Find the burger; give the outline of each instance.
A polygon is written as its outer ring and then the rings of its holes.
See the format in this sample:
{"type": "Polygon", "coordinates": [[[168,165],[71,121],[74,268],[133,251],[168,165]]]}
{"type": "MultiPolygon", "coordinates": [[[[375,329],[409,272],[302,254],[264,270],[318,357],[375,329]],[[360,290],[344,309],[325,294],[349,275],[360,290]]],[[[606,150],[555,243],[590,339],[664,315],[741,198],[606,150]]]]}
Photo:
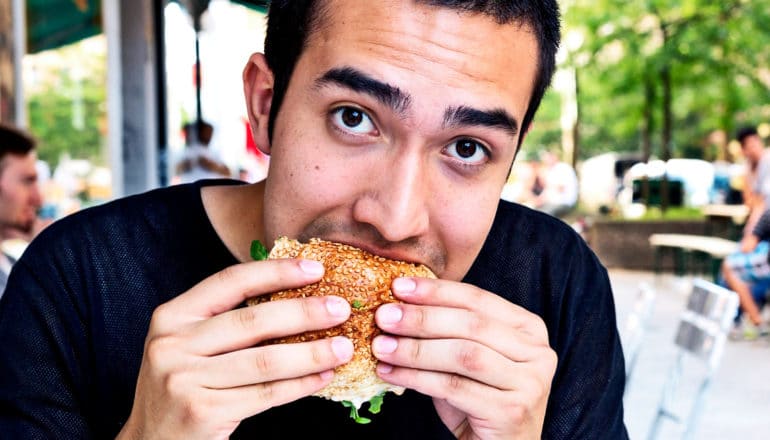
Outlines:
{"type": "MultiPolygon", "coordinates": [[[[284,299],[305,297],[335,295],[345,299],[351,304],[351,315],[347,321],[333,328],[307,332],[264,342],[268,344],[305,342],[337,336],[347,336],[354,344],[354,354],[349,362],[336,368],[332,382],[313,395],[340,402],[350,408],[351,417],[360,423],[369,423],[369,419],[359,416],[358,412],[364,402],[369,402],[369,412],[377,414],[385,393],[391,391],[399,395],[403,393],[404,388],[386,383],[376,375],[375,369],[377,361],[372,352],[371,346],[373,338],[381,333],[374,320],[374,313],[380,305],[399,301],[394,297],[390,288],[393,280],[399,277],[417,277],[436,278],[432,271],[424,265],[388,259],[348,245],[312,238],[306,243],[280,236],[266,258],[299,258],[320,261],[325,267],[324,277],[319,281],[303,287],[281,291],[251,299],[249,305],[284,299]]],[[[260,245],[254,243],[251,256],[261,260],[264,254],[258,250],[260,245]]]]}

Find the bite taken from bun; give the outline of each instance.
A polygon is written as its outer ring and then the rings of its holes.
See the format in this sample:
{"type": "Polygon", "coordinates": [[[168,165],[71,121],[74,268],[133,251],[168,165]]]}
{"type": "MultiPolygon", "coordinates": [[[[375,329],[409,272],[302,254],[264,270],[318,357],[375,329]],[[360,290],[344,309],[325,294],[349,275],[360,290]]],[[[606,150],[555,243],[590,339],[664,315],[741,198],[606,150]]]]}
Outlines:
{"type": "Polygon", "coordinates": [[[273,340],[266,343],[294,343],[346,335],[354,344],[353,358],[347,363],[336,368],[333,381],[314,395],[340,402],[351,408],[351,416],[364,423],[370,420],[358,416],[358,410],[364,402],[370,402],[370,412],[377,412],[382,401],[382,396],[389,391],[399,394],[403,393],[403,388],[386,383],[377,376],[375,370],[377,361],[372,352],[371,346],[373,338],[381,333],[374,320],[374,313],[380,305],[398,301],[391,292],[392,281],[399,277],[415,277],[436,278],[431,270],[423,265],[388,259],[348,245],[312,238],[306,243],[284,237],[279,237],[268,255],[268,259],[287,258],[299,258],[320,261],[325,267],[323,278],[318,282],[299,288],[281,291],[251,299],[249,305],[276,300],[302,297],[335,295],[346,299],[351,305],[351,316],[347,321],[333,328],[309,332],[273,340]]]}

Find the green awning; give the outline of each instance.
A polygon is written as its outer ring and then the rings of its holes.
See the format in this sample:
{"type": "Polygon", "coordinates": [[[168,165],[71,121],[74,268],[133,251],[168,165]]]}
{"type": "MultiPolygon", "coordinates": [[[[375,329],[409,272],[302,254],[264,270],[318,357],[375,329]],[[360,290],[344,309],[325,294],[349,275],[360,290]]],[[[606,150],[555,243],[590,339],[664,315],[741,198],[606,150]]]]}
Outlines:
{"type": "Polygon", "coordinates": [[[234,3],[241,4],[264,13],[266,13],[270,2],[270,0],[230,0],[234,3]]]}
{"type": "MultiPolygon", "coordinates": [[[[27,48],[29,53],[34,53],[72,43],[88,37],[96,35],[102,32],[102,0],[26,0],[27,32],[27,48]]],[[[269,4],[269,0],[230,0],[235,3],[243,5],[262,12],[266,12],[269,4]]],[[[205,10],[209,0],[175,0],[195,9],[205,10]]]]}
{"type": "Polygon", "coordinates": [[[72,43],[102,32],[101,0],[26,0],[27,29],[27,49],[30,54],[72,43]]]}

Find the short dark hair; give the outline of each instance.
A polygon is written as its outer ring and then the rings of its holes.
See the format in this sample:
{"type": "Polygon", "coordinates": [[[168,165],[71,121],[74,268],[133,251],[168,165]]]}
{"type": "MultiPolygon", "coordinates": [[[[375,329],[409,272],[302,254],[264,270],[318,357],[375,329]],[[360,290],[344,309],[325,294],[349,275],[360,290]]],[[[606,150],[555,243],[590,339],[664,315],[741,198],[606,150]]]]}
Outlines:
{"type": "Polygon", "coordinates": [[[183,126],[183,130],[185,138],[185,142],[189,145],[197,141],[203,145],[208,145],[213,137],[213,125],[203,120],[196,120],[194,121],[185,123],[183,126]]]}
{"type": "MultiPolygon", "coordinates": [[[[557,0],[415,0],[419,3],[486,14],[492,17],[500,24],[517,22],[531,26],[537,39],[539,56],[537,76],[527,110],[521,124],[523,131],[529,126],[551,81],[555,68],[555,57],[560,41],[560,17],[557,0]]],[[[265,57],[275,79],[268,131],[268,136],[272,138],[275,119],[282,104],[292,73],[307,41],[309,35],[329,12],[324,0],[272,0],[269,8],[265,44],[265,57]]]]}
{"type": "Polygon", "coordinates": [[[32,136],[17,128],[8,124],[0,123],[0,161],[9,154],[13,154],[22,156],[26,155],[35,149],[36,145],[36,141],[32,136]]]}
{"type": "Polygon", "coordinates": [[[736,132],[736,138],[742,145],[746,138],[752,136],[758,136],[758,132],[756,127],[752,126],[745,126],[741,128],[736,132]]]}

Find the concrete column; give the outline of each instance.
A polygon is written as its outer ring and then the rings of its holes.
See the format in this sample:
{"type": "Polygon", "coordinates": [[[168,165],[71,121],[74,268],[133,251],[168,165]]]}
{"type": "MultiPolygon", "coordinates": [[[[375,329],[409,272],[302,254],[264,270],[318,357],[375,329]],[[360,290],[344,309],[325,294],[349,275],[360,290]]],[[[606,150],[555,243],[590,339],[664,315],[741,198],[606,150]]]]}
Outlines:
{"type": "Polygon", "coordinates": [[[165,112],[162,104],[163,88],[161,80],[162,59],[158,53],[159,41],[163,40],[158,30],[156,13],[162,14],[162,0],[138,0],[134,1],[104,0],[103,7],[104,28],[108,43],[108,105],[109,131],[108,138],[113,176],[113,195],[117,197],[139,193],[159,186],[159,153],[165,112]]]}

